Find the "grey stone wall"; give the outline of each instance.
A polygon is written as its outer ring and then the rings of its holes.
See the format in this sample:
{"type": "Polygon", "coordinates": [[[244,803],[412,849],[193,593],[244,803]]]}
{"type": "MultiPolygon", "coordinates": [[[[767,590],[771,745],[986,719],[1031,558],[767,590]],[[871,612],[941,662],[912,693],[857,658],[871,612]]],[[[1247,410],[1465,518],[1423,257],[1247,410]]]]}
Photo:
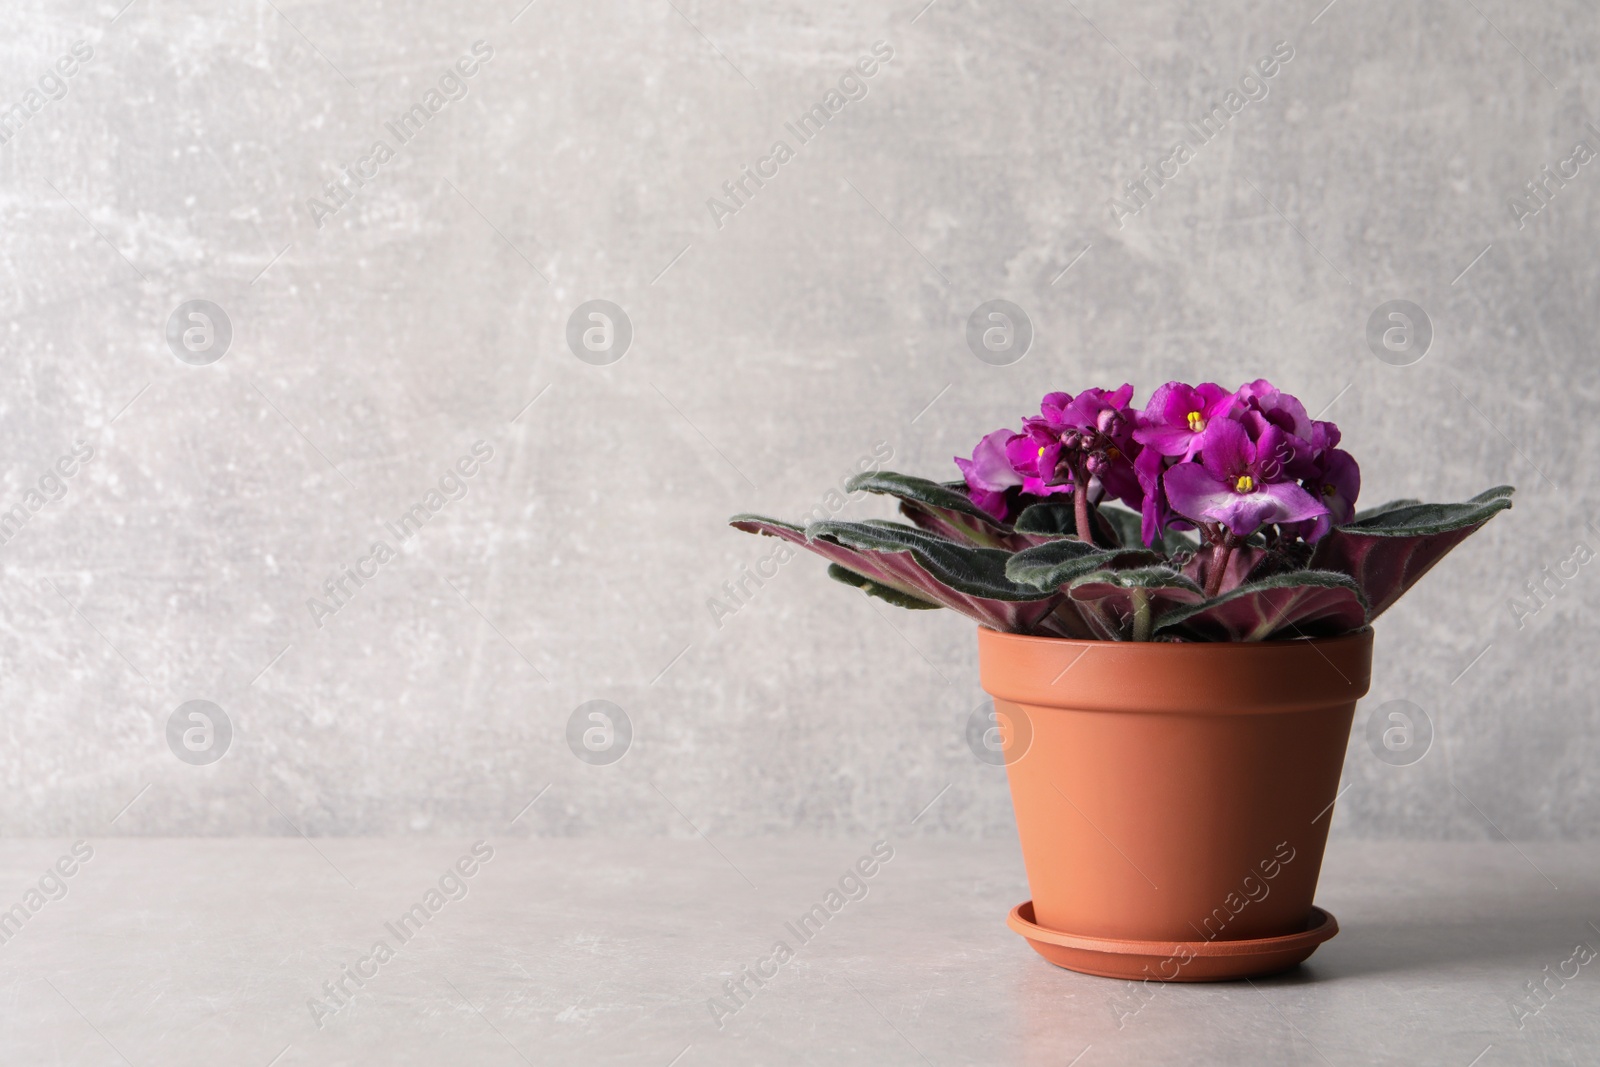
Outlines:
{"type": "Polygon", "coordinates": [[[8,5],[0,15],[0,101],[11,118],[0,154],[3,499],[27,519],[0,547],[0,830],[7,834],[464,833],[514,819],[514,832],[571,835],[851,833],[913,816],[925,833],[1010,834],[1004,775],[967,750],[965,720],[979,703],[972,626],[947,613],[892,613],[825,579],[819,561],[797,558],[735,606],[723,590],[774,547],[723,526],[731,512],[805,513],[864,461],[945,478],[982,432],[1015,421],[1049,388],[1269,377],[1339,422],[1364,469],[1364,498],[1459,499],[1502,481],[1518,485],[1517,506],[1458,551],[1380,623],[1377,672],[1352,740],[1335,832],[1368,836],[1570,838],[1600,831],[1594,567],[1569,561],[1596,533],[1596,195],[1595,19],[1578,3],[1038,3],[467,2],[101,2],[8,5]],[[979,361],[964,340],[972,310],[994,298],[1021,306],[1035,334],[1026,357],[1003,367],[979,361]],[[1424,710],[1435,736],[1419,763],[1392,767],[1366,743],[1367,717],[1398,699],[1424,710]],[[582,763],[566,741],[575,708],[598,699],[624,709],[632,732],[625,759],[582,763]],[[1432,337],[1399,356],[1367,343],[1373,312],[1394,299],[1420,306],[1432,337]],[[632,332],[621,359],[587,350],[568,320],[592,299],[620,307],[632,332]],[[820,103],[824,126],[789,128],[820,103]]]}

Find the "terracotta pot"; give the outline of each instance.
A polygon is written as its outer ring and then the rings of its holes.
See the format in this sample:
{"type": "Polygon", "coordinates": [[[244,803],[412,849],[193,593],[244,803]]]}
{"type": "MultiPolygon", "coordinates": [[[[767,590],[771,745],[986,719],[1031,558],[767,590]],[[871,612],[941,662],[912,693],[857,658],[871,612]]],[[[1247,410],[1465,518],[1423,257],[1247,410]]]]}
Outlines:
{"type": "Polygon", "coordinates": [[[1291,967],[1338,929],[1332,918],[1312,905],[1356,701],[1369,689],[1372,631],[1337,638],[1257,643],[1164,643],[1085,641],[1012,635],[979,628],[981,684],[994,697],[1032,901],[1013,912],[1013,925],[1053,962],[1092,973],[1177,980],[1241,977],[1291,967]],[[1188,958],[1182,964],[1147,970],[1151,959],[1188,958]],[[1200,957],[1235,961],[1222,967],[1190,964],[1200,957]],[[1304,951],[1286,961],[1285,950],[1295,945],[1304,951]]]}

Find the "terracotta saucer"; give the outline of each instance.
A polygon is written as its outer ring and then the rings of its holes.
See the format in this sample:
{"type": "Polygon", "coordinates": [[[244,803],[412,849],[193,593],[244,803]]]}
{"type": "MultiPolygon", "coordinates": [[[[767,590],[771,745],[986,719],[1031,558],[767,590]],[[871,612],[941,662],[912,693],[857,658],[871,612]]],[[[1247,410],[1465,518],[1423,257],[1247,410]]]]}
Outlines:
{"type": "Polygon", "coordinates": [[[1333,915],[1314,906],[1303,931],[1287,935],[1252,940],[1142,941],[1089,937],[1049,930],[1035,924],[1031,899],[1012,908],[1007,921],[1040,955],[1057,966],[1088,974],[1112,978],[1185,982],[1215,981],[1256,977],[1283,971],[1304,961],[1324,942],[1339,932],[1333,915]]]}

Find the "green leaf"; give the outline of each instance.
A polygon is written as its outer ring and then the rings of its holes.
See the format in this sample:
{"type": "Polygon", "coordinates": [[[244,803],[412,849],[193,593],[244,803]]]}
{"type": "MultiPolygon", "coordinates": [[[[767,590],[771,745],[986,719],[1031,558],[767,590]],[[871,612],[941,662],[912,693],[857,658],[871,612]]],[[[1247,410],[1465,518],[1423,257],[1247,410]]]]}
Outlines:
{"type": "Polygon", "coordinates": [[[890,471],[874,471],[857,475],[845,483],[846,492],[868,492],[897,498],[902,513],[920,528],[951,540],[987,547],[1016,548],[1032,542],[1020,542],[1011,536],[1008,529],[971,502],[963,482],[940,483],[890,471]]]}
{"type": "Polygon", "coordinates": [[[815,543],[808,540],[804,529],[796,525],[758,515],[745,513],[730,518],[730,525],[745,532],[775,537],[822,556],[830,561],[861,573],[880,585],[897,591],[904,596],[944,603],[938,593],[942,588],[925,572],[915,567],[895,566],[896,558],[872,553],[862,553],[831,543],[815,543]]]}
{"type": "Polygon", "coordinates": [[[830,577],[847,585],[857,587],[869,595],[879,598],[895,606],[916,610],[940,610],[941,605],[924,600],[850,570],[836,563],[830,563],[827,572],[830,577]]]}
{"type": "Polygon", "coordinates": [[[994,600],[1029,601],[1043,599],[1042,591],[1008,580],[1004,567],[1011,554],[1002,550],[957,544],[916,528],[881,520],[862,522],[824,520],[809,525],[805,532],[808,540],[827,539],[856,550],[889,553],[909,552],[928,573],[941,583],[961,593],[994,600]]]}
{"type": "Polygon", "coordinates": [[[1360,630],[1367,622],[1367,606],[1359,585],[1345,574],[1303,569],[1250,582],[1213,599],[1168,610],[1155,620],[1155,634],[1172,633],[1201,640],[1262,641],[1277,635],[1292,637],[1328,636],[1360,630]]]}
{"type": "Polygon", "coordinates": [[[1119,570],[1104,570],[1091,572],[1074,579],[1069,585],[1069,594],[1075,600],[1087,600],[1098,594],[1100,586],[1122,589],[1170,589],[1204,596],[1200,586],[1177,570],[1165,565],[1153,565],[1119,570]]]}
{"type": "Polygon", "coordinates": [[[1073,506],[1069,503],[1059,503],[1052,501],[1045,501],[1027,505],[1018,515],[1013,525],[1013,530],[1018,533],[1046,539],[1076,536],[1076,524],[1073,506]]]}
{"type": "Polygon", "coordinates": [[[1101,516],[1106,519],[1116,533],[1119,545],[1126,547],[1142,546],[1142,518],[1140,514],[1126,508],[1114,505],[1102,504],[1098,509],[1101,516]]]}
{"type": "MultiPolygon", "coordinates": [[[[1053,539],[1077,536],[1076,517],[1070,494],[1064,494],[1029,505],[1021,510],[1012,527],[1018,537],[1026,539],[1026,543],[1012,546],[1017,550],[1041,544],[1053,539]]],[[[1108,507],[1102,506],[1090,510],[1095,527],[1095,540],[1100,547],[1133,547],[1139,545],[1138,533],[1139,519],[1134,517],[1132,540],[1128,540],[1126,530],[1118,524],[1120,516],[1112,516],[1108,507]]]]}
{"type": "Polygon", "coordinates": [[[1196,583],[1170,567],[1157,565],[1118,571],[1095,571],[1073,579],[1068,588],[1069,596],[1077,605],[1081,615],[1100,638],[1107,640],[1150,640],[1154,618],[1174,608],[1197,603],[1204,599],[1204,592],[1196,583]]]}
{"type": "Polygon", "coordinates": [[[1142,548],[1124,548],[1102,549],[1074,539],[1060,539],[1047,542],[1011,555],[1005,567],[1006,576],[1013,581],[1041,590],[1054,590],[1082,575],[1096,571],[1159,563],[1163,559],[1158,553],[1142,548]]]}
{"type": "MultiPolygon", "coordinates": [[[[1129,548],[1144,548],[1142,537],[1142,515],[1128,508],[1109,503],[1101,503],[1095,510],[1101,520],[1097,526],[1101,539],[1108,528],[1114,536],[1118,546],[1129,548]]],[[[1060,524],[1059,535],[1075,534],[1075,521],[1070,504],[1045,503],[1033,505],[1025,509],[1018,518],[1014,528],[1020,533],[1030,529],[1029,514],[1037,509],[1053,509],[1061,514],[1048,519],[1060,524]]],[[[1194,551],[1198,546],[1198,541],[1179,531],[1169,529],[1164,531],[1160,542],[1154,547],[1170,557],[1181,551],[1194,551]]],[[[1046,520],[1042,514],[1032,522],[1042,528],[1046,520]]]]}
{"type": "Polygon", "coordinates": [[[752,513],[740,513],[729,518],[729,525],[746,532],[771,536],[777,536],[789,541],[804,540],[804,528],[781,520],[752,513]]]}
{"type": "Polygon", "coordinates": [[[1316,543],[1309,566],[1350,575],[1361,587],[1370,605],[1369,621],[1381,615],[1446,554],[1489,519],[1511,506],[1511,486],[1498,486],[1459,504],[1418,504],[1401,501],[1383,507],[1331,531],[1316,543]]]}
{"type": "Polygon", "coordinates": [[[1341,532],[1387,537],[1419,537],[1451,532],[1465,527],[1479,525],[1498,513],[1512,506],[1511,496],[1515,489],[1510,486],[1497,486],[1462,503],[1448,504],[1425,504],[1403,501],[1395,501],[1337,528],[1341,532]]]}
{"type": "Polygon", "coordinates": [[[892,496],[942,510],[958,512],[994,524],[994,520],[973,503],[959,483],[940,483],[922,478],[889,471],[872,471],[856,475],[848,480],[844,487],[847,492],[861,491],[892,496]]]}
{"type": "Polygon", "coordinates": [[[1358,511],[1355,515],[1353,521],[1361,521],[1399,508],[1420,505],[1423,501],[1413,498],[1401,498],[1386,502],[1371,508],[1358,511]]]}
{"type": "MultiPolygon", "coordinates": [[[[1070,494],[1055,500],[1047,500],[1029,505],[1020,512],[1013,526],[1015,534],[1027,537],[1030,544],[1037,545],[1051,539],[1077,536],[1076,520],[1070,494]]],[[[1096,526],[1096,539],[1100,547],[1142,548],[1142,520],[1140,514],[1119,506],[1103,503],[1092,510],[1096,526]]],[[[1193,549],[1196,545],[1177,531],[1167,531],[1161,547],[1169,554],[1184,549],[1193,549]]],[[[1018,550],[1029,546],[1017,545],[1018,550]]]]}
{"type": "Polygon", "coordinates": [[[807,547],[840,565],[919,598],[942,604],[1000,632],[1082,637],[1087,630],[1061,592],[1038,590],[1009,581],[1003,571],[1009,552],[957,543],[910,526],[881,521],[863,523],[826,521],[811,524],[806,531],[807,547]]]}

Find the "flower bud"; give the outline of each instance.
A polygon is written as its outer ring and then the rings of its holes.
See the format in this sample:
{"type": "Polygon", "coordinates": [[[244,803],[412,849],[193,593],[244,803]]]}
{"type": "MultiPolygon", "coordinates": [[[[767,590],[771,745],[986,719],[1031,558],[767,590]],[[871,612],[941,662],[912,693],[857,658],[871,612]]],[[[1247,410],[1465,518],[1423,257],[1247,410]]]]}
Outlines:
{"type": "Polygon", "coordinates": [[[1095,451],[1088,456],[1085,466],[1089,473],[1094,474],[1098,474],[1108,466],[1109,460],[1106,454],[1102,451],[1095,451]]]}
{"type": "Polygon", "coordinates": [[[1067,430],[1061,434],[1060,439],[1063,448],[1070,450],[1076,449],[1080,446],[1082,439],[1081,434],[1074,430],[1067,430]]]}
{"type": "Polygon", "coordinates": [[[1107,408],[1100,411],[1097,417],[1096,424],[1100,432],[1109,436],[1119,433],[1123,428],[1123,420],[1121,416],[1115,409],[1107,408]]]}

